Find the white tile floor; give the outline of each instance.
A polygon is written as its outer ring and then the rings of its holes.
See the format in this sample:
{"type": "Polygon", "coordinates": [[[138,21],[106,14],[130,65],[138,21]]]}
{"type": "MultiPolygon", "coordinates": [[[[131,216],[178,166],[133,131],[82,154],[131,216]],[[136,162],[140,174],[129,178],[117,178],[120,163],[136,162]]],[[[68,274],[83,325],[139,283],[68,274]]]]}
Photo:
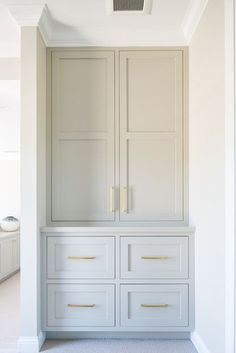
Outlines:
{"type": "MultiPolygon", "coordinates": [[[[60,353],[140,353],[198,353],[190,341],[186,340],[120,340],[106,339],[96,340],[85,339],[81,340],[48,340],[44,345],[41,352],[60,353]]],[[[0,284],[0,353],[16,353],[17,340],[19,335],[19,323],[20,319],[19,306],[19,282],[20,278],[19,273],[0,284]]]]}
{"type": "Polygon", "coordinates": [[[20,305],[20,295],[19,290],[20,276],[19,271],[18,273],[6,280],[0,284],[0,353],[15,352],[18,338],[19,334],[20,318],[20,313],[19,309],[20,305]]]}

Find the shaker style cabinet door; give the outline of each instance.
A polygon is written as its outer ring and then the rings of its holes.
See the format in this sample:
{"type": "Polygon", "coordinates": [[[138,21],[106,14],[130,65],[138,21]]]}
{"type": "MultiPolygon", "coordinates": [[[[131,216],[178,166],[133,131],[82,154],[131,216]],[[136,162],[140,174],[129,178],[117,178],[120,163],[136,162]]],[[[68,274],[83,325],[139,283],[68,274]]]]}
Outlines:
{"type": "Polygon", "coordinates": [[[95,221],[100,220],[107,221],[114,220],[114,212],[112,205],[112,192],[114,184],[114,52],[110,51],[57,51],[52,53],[52,183],[51,187],[52,191],[51,207],[52,211],[52,221],[95,221]]]}
{"type": "Polygon", "coordinates": [[[120,51],[120,184],[121,188],[120,221],[160,221],[183,220],[183,96],[183,82],[182,51],[160,50],[158,51],[120,51]]]}

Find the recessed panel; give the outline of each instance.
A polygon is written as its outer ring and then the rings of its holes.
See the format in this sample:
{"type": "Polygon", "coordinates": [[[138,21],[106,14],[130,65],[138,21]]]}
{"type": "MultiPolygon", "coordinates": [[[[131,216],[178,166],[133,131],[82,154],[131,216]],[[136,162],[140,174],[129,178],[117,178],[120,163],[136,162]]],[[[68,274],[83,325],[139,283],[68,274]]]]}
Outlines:
{"type": "MultiPolygon", "coordinates": [[[[175,137],[162,136],[153,140],[137,139],[127,141],[127,169],[128,201],[128,209],[127,218],[143,220],[172,219],[176,219],[181,217],[181,203],[182,195],[181,172],[180,163],[177,163],[177,149],[175,137]]],[[[126,214],[122,214],[122,217],[126,217],[126,214]]]]}
{"type": "Polygon", "coordinates": [[[122,278],[130,278],[145,279],[149,278],[156,279],[162,278],[175,279],[179,278],[186,279],[188,278],[188,237],[121,237],[121,274],[122,278]]]}
{"type": "Polygon", "coordinates": [[[127,58],[127,130],[131,132],[139,132],[176,131],[176,120],[181,116],[182,110],[182,103],[180,94],[182,91],[182,79],[177,70],[178,69],[175,57],[157,57],[153,58],[150,54],[150,58],[127,58]]]}
{"type": "Polygon", "coordinates": [[[121,285],[121,326],[136,326],[140,327],[144,326],[157,327],[157,326],[164,327],[170,327],[174,326],[179,327],[183,327],[188,326],[188,285],[121,285]]]}
{"type": "Polygon", "coordinates": [[[48,326],[65,327],[73,327],[88,326],[92,327],[101,326],[114,326],[114,285],[93,285],[89,284],[85,285],[79,284],[49,284],[47,290],[47,322],[48,326]]]}
{"type": "Polygon", "coordinates": [[[109,89],[113,89],[109,85],[107,68],[108,62],[106,58],[61,58],[58,62],[57,75],[55,84],[59,85],[56,89],[57,95],[57,102],[56,106],[58,117],[58,131],[64,132],[87,131],[107,131],[108,108],[108,104],[112,104],[108,100],[109,89]]]}
{"type": "Polygon", "coordinates": [[[109,192],[109,188],[108,149],[107,140],[61,140],[58,144],[56,159],[54,162],[52,192],[52,201],[53,219],[69,221],[78,220],[84,221],[89,220],[110,220],[113,214],[109,212],[108,198],[109,192]]]}

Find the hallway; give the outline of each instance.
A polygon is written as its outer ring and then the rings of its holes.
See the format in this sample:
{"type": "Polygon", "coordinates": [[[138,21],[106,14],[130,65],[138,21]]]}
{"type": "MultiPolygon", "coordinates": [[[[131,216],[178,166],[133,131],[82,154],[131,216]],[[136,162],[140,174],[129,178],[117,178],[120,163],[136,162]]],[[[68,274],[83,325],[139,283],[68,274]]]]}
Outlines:
{"type": "Polygon", "coordinates": [[[18,273],[6,280],[0,284],[0,339],[0,353],[16,353],[17,340],[19,335],[20,317],[20,271],[18,273]]]}

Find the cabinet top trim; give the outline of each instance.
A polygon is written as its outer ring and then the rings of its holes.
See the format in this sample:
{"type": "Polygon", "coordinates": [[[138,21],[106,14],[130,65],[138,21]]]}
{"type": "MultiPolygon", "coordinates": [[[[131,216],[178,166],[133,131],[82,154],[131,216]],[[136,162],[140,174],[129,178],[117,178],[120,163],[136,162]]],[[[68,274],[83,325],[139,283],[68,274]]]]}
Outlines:
{"type": "Polygon", "coordinates": [[[72,233],[81,234],[99,234],[103,235],[107,234],[112,235],[112,234],[117,235],[117,234],[122,235],[163,235],[186,235],[195,233],[195,227],[189,226],[184,227],[41,227],[41,234],[48,233],[67,233],[74,234],[72,233]]]}

